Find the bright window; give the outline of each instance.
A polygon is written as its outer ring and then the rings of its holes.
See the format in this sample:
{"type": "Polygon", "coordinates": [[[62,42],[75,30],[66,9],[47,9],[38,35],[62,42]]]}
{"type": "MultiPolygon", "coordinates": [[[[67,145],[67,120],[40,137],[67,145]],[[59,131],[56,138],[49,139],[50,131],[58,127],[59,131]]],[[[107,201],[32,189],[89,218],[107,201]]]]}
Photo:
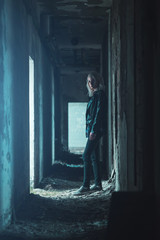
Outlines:
{"type": "Polygon", "coordinates": [[[71,102],[69,103],[68,104],[68,145],[70,152],[78,154],[82,154],[83,153],[86,142],[85,131],[85,116],[87,104],[86,102],[84,103],[71,102]]]}

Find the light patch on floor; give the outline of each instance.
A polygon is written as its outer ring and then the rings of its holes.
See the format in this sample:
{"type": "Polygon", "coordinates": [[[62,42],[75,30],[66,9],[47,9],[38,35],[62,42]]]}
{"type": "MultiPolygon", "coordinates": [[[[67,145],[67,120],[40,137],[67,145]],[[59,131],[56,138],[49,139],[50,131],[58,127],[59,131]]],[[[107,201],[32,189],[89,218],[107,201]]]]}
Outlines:
{"type": "Polygon", "coordinates": [[[7,229],[5,233],[13,236],[24,237],[21,239],[57,239],[55,240],[64,239],[78,239],[82,237],[85,239],[94,239],[96,232],[100,234],[105,232],[107,225],[107,220],[111,195],[114,190],[114,182],[102,181],[103,191],[95,192],[90,192],[84,195],[76,196],[73,193],[81,186],[81,182],[76,182],[65,180],[49,178],[45,178],[41,183],[39,188],[33,190],[32,193],[26,200],[21,207],[13,223],[7,229]]]}

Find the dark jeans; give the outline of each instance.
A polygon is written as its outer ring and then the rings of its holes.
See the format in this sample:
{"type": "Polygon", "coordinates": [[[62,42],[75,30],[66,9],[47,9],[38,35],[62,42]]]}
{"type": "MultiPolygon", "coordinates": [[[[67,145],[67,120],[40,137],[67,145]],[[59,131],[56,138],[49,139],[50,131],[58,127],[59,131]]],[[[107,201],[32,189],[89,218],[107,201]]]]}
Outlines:
{"type": "Polygon", "coordinates": [[[101,186],[100,166],[100,163],[98,159],[97,158],[96,153],[96,149],[98,145],[100,138],[99,136],[95,136],[97,137],[93,140],[89,140],[89,138],[88,138],[84,152],[82,158],[83,156],[84,166],[84,171],[83,186],[85,187],[89,187],[90,185],[90,172],[91,164],[92,162],[94,178],[95,182],[96,185],[100,185],[101,186]]]}

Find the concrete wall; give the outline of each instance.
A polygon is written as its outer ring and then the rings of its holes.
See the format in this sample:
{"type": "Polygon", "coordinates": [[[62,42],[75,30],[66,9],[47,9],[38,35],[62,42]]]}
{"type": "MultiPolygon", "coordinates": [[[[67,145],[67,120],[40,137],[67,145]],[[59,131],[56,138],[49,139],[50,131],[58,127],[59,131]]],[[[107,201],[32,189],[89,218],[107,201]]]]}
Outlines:
{"type": "Polygon", "coordinates": [[[0,80],[0,184],[0,226],[3,227],[10,221],[12,209],[11,206],[12,201],[13,185],[13,161],[14,157],[13,150],[13,104],[12,100],[13,94],[12,90],[13,84],[13,79],[12,81],[13,73],[8,69],[12,69],[13,59],[11,52],[11,26],[9,22],[11,18],[11,11],[10,7],[3,3],[5,2],[1,0],[0,5],[0,40],[1,38],[0,45],[0,80]]]}
{"type": "MultiPolygon", "coordinates": [[[[157,78],[159,79],[160,76],[157,65],[159,65],[159,59],[158,55],[159,46],[158,42],[159,36],[159,21],[157,11],[159,8],[157,3],[155,0],[151,6],[150,1],[146,1],[145,4],[141,1],[135,1],[135,7],[140,10],[135,12],[136,30],[136,59],[135,63],[136,65],[136,90],[137,94],[136,103],[136,139],[137,143],[136,154],[136,160],[139,165],[139,169],[138,174],[140,175],[141,183],[141,189],[145,191],[154,193],[155,189],[154,179],[157,178],[157,174],[154,169],[156,164],[158,168],[157,161],[157,156],[159,156],[159,152],[157,148],[157,144],[159,144],[159,133],[157,133],[158,127],[157,123],[159,116],[159,112],[158,108],[159,100],[157,93],[157,89],[159,89],[157,78]]],[[[156,183],[159,185],[159,182],[156,183]]]]}
{"type": "Polygon", "coordinates": [[[111,65],[112,67],[111,71],[112,79],[111,92],[112,90],[112,121],[113,143],[113,156],[114,166],[116,173],[116,190],[126,191],[127,190],[137,190],[139,186],[137,183],[137,167],[135,159],[135,150],[136,146],[135,133],[135,100],[136,96],[135,81],[135,75],[134,71],[135,67],[134,58],[134,52],[135,48],[134,44],[134,0],[127,1],[123,0],[124,1],[113,1],[112,12],[112,21],[111,25],[112,33],[111,39],[112,41],[111,45],[112,53],[111,65]]]}
{"type": "Polygon", "coordinates": [[[1,166],[0,171],[1,180],[0,183],[1,192],[0,199],[1,204],[0,211],[1,220],[0,227],[4,226],[10,222],[12,214],[14,211],[14,201],[18,200],[23,195],[29,191],[29,181],[27,181],[29,172],[29,162],[28,133],[29,125],[28,120],[29,116],[28,111],[28,41],[27,32],[24,30],[27,25],[27,18],[25,18],[26,14],[24,6],[20,4],[16,6],[12,1],[1,1],[1,18],[0,22],[1,26],[1,76],[1,114],[1,137],[0,146],[1,150],[0,155],[1,166]],[[23,22],[18,20],[23,18],[23,22]]]}
{"type": "MultiPolygon", "coordinates": [[[[113,157],[115,162],[116,176],[116,190],[135,190],[147,192],[156,196],[157,230],[160,222],[160,193],[159,189],[160,183],[160,152],[159,148],[160,142],[160,129],[159,125],[160,117],[159,105],[160,77],[160,21],[159,12],[160,6],[158,1],[156,0],[151,3],[150,1],[141,1],[137,0],[133,1],[113,1],[112,16],[112,77],[113,131],[113,145],[114,143],[113,157]]],[[[158,238],[160,237],[160,232],[158,238]]]]}
{"type": "Polygon", "coordinates": [[[14,185],[13,190],[14,204],[16,204],[11,207],[16,208],[18,205],[19,201],[29,190],[28,177],[29,179],[29,119],[29,93],[29,83],[28,85],[29,77],[29,71],[28,63],[29,65],[28,46],[28,35],[26,29],[28,25],[28,21],[26,12],[24,6],[18,1],[16,6],[12,1],[7,1],[5,6],[10,6],[11,14],[8,23],[11,27],[10,31],[10,39],[11,47],[10,52],[12,60],[12,67],[7,69],[12,75],[12,92],[13,96],[12,100],[13,108],[13,123],[14,121],[13,130],[13,153],[14,175],[13,183],[14,185]]]}
{"type": "Polygon", "coordinates": [[[112,84],[111,88],[112,94],[112,125],[113,147],[113,158],[114,166],[116,174],[116,190],[122,189],[126,189],[127,185],[127,174],[126,170],[127,162],[126,156],[127,146],[127,138],[126,113],[122,108],[125,105],[122,105],[122,100],[121,89],[122,83],[126,81],[126,76],[124,80],[121,71],[122,62],[121,61],[121,57],[123,53],[121,47],[122,49],[121,38],[121,30],[122,32],[120,9],[121,1],[113,1],[112,11],[111,28],[112,29],[111,44],[112,53],[111,58],[111,72],[112,84]],[[123,149],[123,170],[122,168],[121,149],[123,149]]]}
{"type": "MultiPolygon", "coordinates": [[[[136,190],[140,189],[140,170],[139,172],[140,164],[139,159],[135,153],[135,149],[141,149],[141,143],[139,138],[137,141],[136,130],[136,120],[141,123],[143,119],[142,115],[137,116],[138,109],[135,105],[136,99],[141,98],[143,92],[139,91],[137,92],[135,80],[136,79],[135,72],[135,41],[134,43],[135,35],[135,21],[134,14],[135,10],[135,5],[133,0],[128,1],[125,0],[121,1],[113,1],[112,12],[112,21],[111,25],[112,33],[111,39],[112,41],[111,45],[112,53],[111,63],[112,69],[111,68],[112,82],[111,88],[112,94],[112,121],[113,143],[113,156],[114,166],[116,173],[116,190],[136,190]]],[[[142,130],[137,133],[141,134],[142,130]]],[[[142,80],[140,84],[142,84],[142,80]]]]}
{"type": "Polygon", "coordinates": [[[155,165],[155,188],[156,192],[160,195],[160,187],[159,189],[160,183],[160,160],[159,162],[160,156],[160,150],[159,146],[160,142],[160,123],[159,125],[160,119],[160,110],[159,106],[160,100],[160,93],[159,95],[160,89],[160,83],[159,79],[160,73],[160,17],[159,12],[160,4],[158,0],[155,3],[154,8],[155,6],[155,18],[156,22],[155,27],[155,31],[154,49],[153,47],[154,53],[154,107],[154,135],[155,139],[154,139],[155,165]]]}
{"type": "Polygon", "coordinates": [[[160,75],[159,70],[159,17],[158,13],[159,5],[157,1],[150,5],[150,1],[117,1],[113,1],[112,14],[112,49],[112,74],[112,96],[113,150],[113,155],[114,165],[116,172],[116,186],[117,190],[142,190],[146,192],[154,193],[156,189],[157,199],[159,199],[159,160],[159,123],[159,97],[158,93],[159,89],[159,82],[158,80],[160,75]]]}
{"type": "Polygon", "coordinates": [[[156,210],[157,216],[157,239],[160,239],[160,228],[159,230],[160,222],[160,146],[160,118],[160,68],[160,17],[159,13],[160,7],[160,1],[156,0],[154,6],[155,13],[154,16],[154,25],[154,44],[153,48],[154,60],[154,160],[155,158],[154,167],[154,182],[156,197],[156,206],[157,212],[156,210]]]}
{"type": "Polygon", "coordinates": [[[150,160],[153,159],[153,141],[150,140],[153,139],[153,81],[150,80],[153,79],[153,53],[152,22],[152,18],[153,10],[148,1],[146,1],[144,5],[142,1],[135,1],[135,8],[140,10],[135,12],[135,41],[136,47],[135,52],[136,56],[135,61],[136,70],[135,74],[136,82],[136,94],[137,92],[136,101],[136,159],[137,167],[137,180],[140,184],[140,189],[142,189],[149,192],[153,191],[153,162],[150,160]]]}
{"type": "Polygon", "coordinates": [[[111,79],[111,10],[108,10],[107,13],[106,27],[103,41],[102,48],[102,75],[104,80],[105,86],[105,90],[107,98],[107,110],[106,108],[107,114],[107,123],[106,121],[107,129],[107,135],[105,136],[103,141],[104,141],[103,153],[105,157],[104,165],[103,168],[106,169],[106,175],[110,178],[113,168],[113,163],[112,152],[113,148],[112,143],[113,143],[112,138],[112,113],[111,109],[112,109],[111,89],[112,82],[111,79]]]}
{"type": "Polygon", "coordinates": [[[7,225],[11,220],[12,214],[19,205],[23,199],[29,192],[29,55],[33,58],[35,65],[35,138],[35,185],[39,182],[45,173],[48,166],[51,166],[52,159],[51,142],[51,109],[54,110],[51,101],[51,82],[53,82],[53,68],[50,62],[45,48],[44,48],[31,17],[27,11],[21,0],[17,0],[16,3],[10,0],[5,0],[0,3],[0,63],[0,138],[0,223],[0,229],[7,225]]]}
{"type": "Polygon", "coordinates": [[[113,163],[116,173],[116,182],[117,190],[119,187],[119,183],[118,178],[119,180],[118,173],[118,155],[117,132],[117,118],[118,114],[117,105],[117,101],[116,97],[117,95],[117,91],[116,87],[117,79],[120,80],[120,21],[118,12],[118,8],[119,0],[117,5],[116,2],[113,1],[112,12],[112,21],[111,26],[112,32],[111,41],[112,39],[111,45],[112,43],[112,54],[111,58],[112,58],[111,62],[112,70],[111,68],[112,81],[112,85],[111,89],[112,93],[112,126],[113,146],[113,156],[112,154],[114,165],[113,163]]]}
{"type": "Polygon", "coordinates": [[[55,127],[56,125],[55,132],[55,159],[59,159],[59,154],[61,150],[60,148],[61,144],[61,118],[62,120],[61,115],[61,111],[58,110],[61,109],[61,96],[60,91],[61,93],[60,88],[60,72],[59,68],[56,68],[54,72],[55,82],[55,105],[54,103],[55,109],[55,127]]]}

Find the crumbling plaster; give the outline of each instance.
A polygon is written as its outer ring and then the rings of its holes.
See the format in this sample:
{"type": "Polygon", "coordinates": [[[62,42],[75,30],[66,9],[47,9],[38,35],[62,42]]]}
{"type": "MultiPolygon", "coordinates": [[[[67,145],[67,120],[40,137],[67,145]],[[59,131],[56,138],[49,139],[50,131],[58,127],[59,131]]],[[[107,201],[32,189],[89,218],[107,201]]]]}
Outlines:
{"type": "Polygon", "coordinates": [[[129,190],[136,190],[135,181],[135,176],[134,147],[134,103],[135,99],[134,80],[134,53],[133,55],[134,47],[133,41],[134,29],[134,20],[133,15],[134,11],[133,2],[132,0],[128,1],[113,1],[111,24],[112,33],[111,42],[111,58],[112,56],[111,65],[111,74],[112,104],[112,116],[113,150],[113,156],[114,166],[116,174],[116,190],[126,191],[129,190]]]}
{"type": "Polygon", "coordinates": [[[0,53],[1,57],[0,62],[0,103],[1,101],[0,110],[0,182],[0,229],[10,223],[13,213],[22,201],[25,196],[29,193],[29,55],[35,60],[35,112],[36,118],[35,137],[35,173],[37,183],[41,180],[46,169],[51,162],[52,157],[51,148],[51,143],[52,139],[47,137],[51,130],[51,101],[50,103],[51,94],[48,94],[53,76],[53,67],[49,59],[47,52],[42,43],[36,30],[31,17],[24,6],[22,1],[18,0],[16,6],[13,1],[8,0],[6,1],[1,1],[0,6],[1,15],[0,20],[0,35],[1,39],[0,46],[0,53]],[[42,106],[45,106],[45,112],[42,111],[42,106]],[[49,161],[44,164],[44,159],[49,161]],[[45,85],[47,87],[42,90],[45,85]],[[43,128],[45,132],[44,135],[43,128]]]}

